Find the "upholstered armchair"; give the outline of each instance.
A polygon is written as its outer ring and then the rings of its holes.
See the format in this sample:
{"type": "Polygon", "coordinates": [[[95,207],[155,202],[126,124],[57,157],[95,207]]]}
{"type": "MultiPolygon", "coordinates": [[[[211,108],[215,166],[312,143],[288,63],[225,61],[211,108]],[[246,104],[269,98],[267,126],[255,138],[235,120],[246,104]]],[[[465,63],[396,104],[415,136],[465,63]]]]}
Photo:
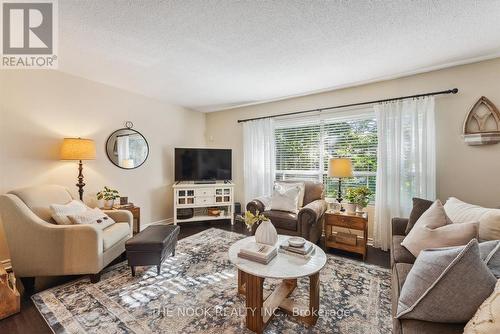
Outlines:
{"type": "MultiPolygon", "coordinates": [[[[323,222],[324,214],[327,209],[327,204],[324,198],[324,184],[317,182],[305,181],[305,190],[303,203],[303,207],[296,213],[274,210],[269,209],[270,198],[263,198],[255,199],[248,203],[246,208],[253,213],[259,211],[269,218],[279,234],[283,234],[296,236],[300,236],[316,244],[322,235],[323,227],[323,222]]],[[[293,183],[298,181],[289,181],[293,183]]],[[[255,232],[256,226],[253,227],[255,232]]]]}
{"type": "Polygon", "coordinates": [[[11,258],[11,263],[16,276],[22,278],[23,283],[34,284],[34,277],[85,274],[91,274],[91,280],[96,283],[100,278],[100,271],[125,251],[125,243],[132,235],[132,215],[129,211],[115,210],[105,211],[116,223],[103,229],[91,224],[73,225],[58,225],[52,220],[49,205],[54,204],[66,204],[73,199],[71,195],[66,188],[55,185],[46,185],[15,190],[0,196],[0,215],[5,232],[11,258]]]}

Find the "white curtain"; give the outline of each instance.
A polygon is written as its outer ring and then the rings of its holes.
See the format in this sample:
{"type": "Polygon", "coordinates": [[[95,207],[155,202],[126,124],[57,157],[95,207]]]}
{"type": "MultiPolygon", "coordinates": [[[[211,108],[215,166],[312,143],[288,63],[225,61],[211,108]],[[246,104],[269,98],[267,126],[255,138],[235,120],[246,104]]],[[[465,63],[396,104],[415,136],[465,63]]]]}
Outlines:
{"type": "Polygon", "coordinates": [[[125,136],[117,136],[117,148],[118,162],[120,166],[125,167],[126,162],[130,159],[129,137],[128,135],[127,135],[125,136]]]}
{"type": "Polygon", "coordinates": [[[377,120],[378,144],[378,161],[376,187],[375,212],[374,246],[386,250],[390,248],[391,232],[391,218],[396,217],[408,217],[412,207],[412,196],[434,200],[436,196],[435,124],[435,104],[433,96],[416,99],[409,99],[393,102],[374,105],[377,120]]]}
{"type": "Polygon", "coordinates": [[[244,186],[245,204],[258,197],[271,195],[275,174],[275,157],[274,132],[273,119],[267,118],[243,123],[244,145],[244,186]]]}

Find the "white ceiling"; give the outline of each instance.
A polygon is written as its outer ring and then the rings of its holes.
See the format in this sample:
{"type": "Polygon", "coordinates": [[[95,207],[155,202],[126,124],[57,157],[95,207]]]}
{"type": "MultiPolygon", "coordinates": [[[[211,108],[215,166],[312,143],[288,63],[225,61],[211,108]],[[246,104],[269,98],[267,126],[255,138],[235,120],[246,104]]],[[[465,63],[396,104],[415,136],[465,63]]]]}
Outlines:
{"type": "Polygon", "coordinates": [[[59,64],[62,71],[201,111],[213,111],[233,106],[256,103],[388,78],[500,56],[500,0],[344,1],[231,1],[181,0],[175,1],[65,0],[60,2],[59,64]]]}

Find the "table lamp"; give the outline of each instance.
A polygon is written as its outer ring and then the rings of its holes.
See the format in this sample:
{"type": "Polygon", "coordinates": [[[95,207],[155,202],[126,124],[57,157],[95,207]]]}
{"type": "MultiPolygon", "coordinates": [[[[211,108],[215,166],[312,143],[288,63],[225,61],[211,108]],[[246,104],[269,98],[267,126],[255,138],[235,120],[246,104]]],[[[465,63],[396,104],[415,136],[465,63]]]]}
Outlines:
{"type": "Polygon", "coordinates": [[[353,176],[352,169],[352,163],[350,159],[344,158],[329,158],[328,175],[330,177],[334,177],[339,179],[338,184],[338,189],[337,200],[341,205],[342,199],[341,184],[342,178],[351,177],[353,176]]]}
{"type": "Polygon", "coordinates": [[[61,148],[60,157],[61,160],[78,160],[79,164],[78,171],[79,171],[78,178],[78,182],[76,185],[78,188],[79,196],[80,200],[83,200],[83,187],[85,186],[83,174],[83,167],[82,160],[94,160],[96,156],[96,152],[95,145],[94,141],[90,139],[76,138],[64,138],[61,148]]]}

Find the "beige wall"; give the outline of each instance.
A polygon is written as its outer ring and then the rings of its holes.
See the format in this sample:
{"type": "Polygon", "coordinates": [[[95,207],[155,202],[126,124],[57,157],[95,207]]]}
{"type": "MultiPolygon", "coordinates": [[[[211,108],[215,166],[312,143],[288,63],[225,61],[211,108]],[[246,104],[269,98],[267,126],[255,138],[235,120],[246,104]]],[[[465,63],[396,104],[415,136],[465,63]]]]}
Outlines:
{"type": "MultiPolygon", "coordinates": [[[[105,185],[116,188],[131,201],[141,207],[142,224],[171,218],[173,201],[171,188],[173,173],[172,155],[174,146],[204,146],[205,114],[170,105],[163,102],[55,71],[6,71],[0,71],[0,192],[4,193],[14,188],[40,184],[53,183],[66,186],[76,195],[77,163],[58,160],[58,150],[62,137],[86,137],[96,140],[97,160],[84,162],[85,188],[86,199],[93,199],[97,190],[105,185]],[[124,170],[110,164],[104,149],[106,139],[115,130],[124,126],[124,122],[129,120],[134,123],[134,128],[145,136],[150,146],[150,156],[144,165],[134,170],[124,170]]],[[[0,260],[8,258],[3,232],[0,232],[0,260]]]]}
{"type": "Polygon", "coordinates": [[[474,147],[465,145],[461,137],[463,121],[468,111],[477,99],[483,95],[487,97],[500,108],[500,57],[493,60],[441,70],[413,76],[297,98],[211,113],[207,115],[206,126],[207,142],[209,146],[232,148],[234,157],[234,180],[236,184],[236,200],[243,201],[243,150],[242,125],[237,123],[238,119],[248,118],[325,107],[441,90],[457,87],[460,94],[439,96],[436,100],[437,150],[437,193],[439,198],[444,200],[449,196],[456,196],[466,201],[492,207],[500,207],[500,144],[490,146],[474,147]]]}

